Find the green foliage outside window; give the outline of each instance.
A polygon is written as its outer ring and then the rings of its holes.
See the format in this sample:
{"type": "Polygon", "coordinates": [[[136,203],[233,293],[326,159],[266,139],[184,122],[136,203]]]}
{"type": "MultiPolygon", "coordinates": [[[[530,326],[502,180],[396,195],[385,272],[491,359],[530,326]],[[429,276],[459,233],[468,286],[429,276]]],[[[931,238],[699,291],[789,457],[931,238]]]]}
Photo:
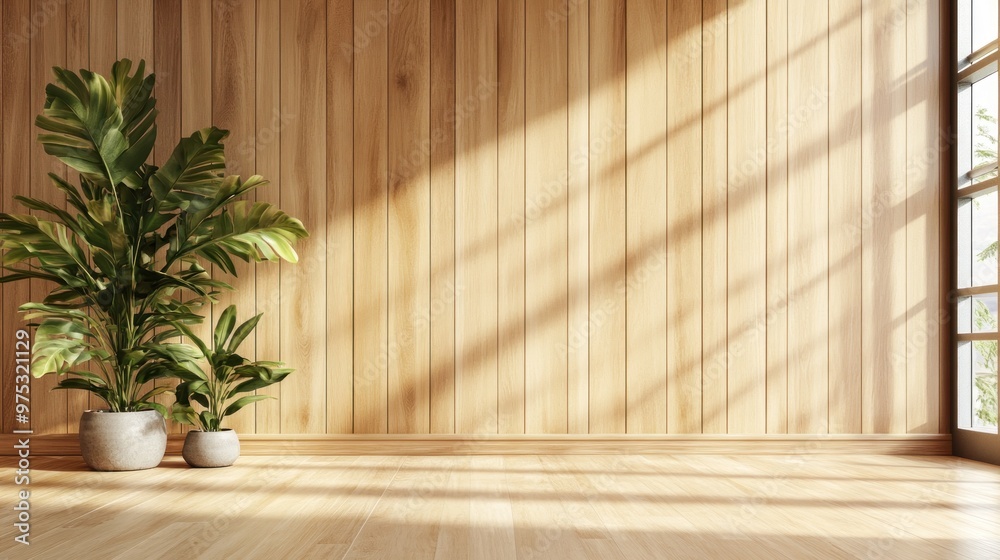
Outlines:
{"type": "MultiPolygon", "coordinates": [[[[974,347],[979,356],[978,371],[973,373],[976,392],[975,415],[983,425],[995,427],[998,423],[998,384],[997,369],[998,341],[973,341],[974,347]]],[[[983,106],[976,111],[976,140],[974,148],[974,156],[977,164],[997,160],[996,117],[990,114],[983,106]]],[[[997,320],[981,300],[975,299],[974,303],[973,318],[977,332],[993,332],[997,330],[997,320]]],[[[998,253],[998,242],[994,241],[975,256],[979,262],[991,262],[996,268],[998,253]]],[[[995,170],[976,179],[979,181],[998,176],[995,170]]]]}

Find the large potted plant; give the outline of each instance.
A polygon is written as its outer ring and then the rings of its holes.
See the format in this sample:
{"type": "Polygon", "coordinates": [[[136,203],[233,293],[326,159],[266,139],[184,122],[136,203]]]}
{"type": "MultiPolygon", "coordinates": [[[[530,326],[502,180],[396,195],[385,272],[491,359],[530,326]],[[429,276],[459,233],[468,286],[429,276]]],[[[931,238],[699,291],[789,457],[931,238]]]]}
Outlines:
{"type": "Polygon", "coordinates": [[[15,198],[34,215],[0,213],[0,248],[4,250],[2,283],[41,279],[52,287],[44,300],[26,303],[19,307],[36,328],[32,371],[35,376],[61,375],[57,388],[88,390],[107,404],[107,410],[84,412],[79,426],[81,450],[86,463],[97,470],[134,470],[157,466],[164,455],[166,407],[152,400],[169,387],[151,387],[151,381],[188,372],[186,365],[201,353],[176,339],[185,328],[203,321],[197,311],[223,289],[232,288],[207,274],[203,263],[213,263],[220,271],[235,274],[233,260],[298,260],[292,244],[307,234],[300,222],[267,203],[241,201],[240,197],[267,183],[262,177],[226,176],[223,143],[227,131],[205,127],[180,141],[170,157],[158,167],[146,163],[156,139],[154,75],[145,75],[142,61],[131,75],[131,61],[120,60],[107,78],[93,72],[53,69],[58,83],[47,85],[44,112],[35,119],[43,149],[79,174],[77,184],[50,173],[52,184],[64,194],[65,205],[26,197],[15,198]]]}
{"type": "Polygon", "coordinates": [[[191,332],[186,325],[179,323],[175,326],[196,344],[208,365],[205,370],[196,362],[187,362],[187,369],[176,374],[184,380],[176,389],[172,415],[176,421],[199,428],[187,433],[182,454],[187,463],[194,467],[223,467],[232,465],[240,454],[238,435],[233,430],[222,427],[223,420],[249,404],[270,397],[263,395],[246,394],[282,381],[292,371],[279,362],[253,361],[237,353],[238,348],[257,326],[261,313],[237,326],[235,305],[230,305],[219,316],[210,345],[191,332]],[[201,405],[202,410],[196,411],[191,402],[201,405]]]}

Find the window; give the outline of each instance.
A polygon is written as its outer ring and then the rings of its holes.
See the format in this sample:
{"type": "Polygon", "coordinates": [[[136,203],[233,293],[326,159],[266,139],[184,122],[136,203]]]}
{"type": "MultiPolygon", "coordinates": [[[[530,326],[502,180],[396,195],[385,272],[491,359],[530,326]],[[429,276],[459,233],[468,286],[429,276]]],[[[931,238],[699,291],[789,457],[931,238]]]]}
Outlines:
{"type": "Polygon", "coordinates": [[[998,324],[998,193],[998,86],[998,3],[994,0],[961,0],[957,7],[958,72],[957,133],[958,180],[957,185],[957,320],[957,376],[956,410],[959,429],[997,434],[998,324]]]}

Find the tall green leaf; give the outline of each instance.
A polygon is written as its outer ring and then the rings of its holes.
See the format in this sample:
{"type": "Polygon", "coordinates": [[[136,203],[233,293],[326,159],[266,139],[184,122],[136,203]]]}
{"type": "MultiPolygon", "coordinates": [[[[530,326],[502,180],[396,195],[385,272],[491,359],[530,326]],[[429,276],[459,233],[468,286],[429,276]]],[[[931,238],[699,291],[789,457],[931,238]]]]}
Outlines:
{"type": "Polygon", "coordinates": [[[230,305],[221,313],[218,319],[214,334],[214,347],[217,352],[225,348],[225,342],[229,337],[235,325],[236,319],[236,305],[230,305]]]}

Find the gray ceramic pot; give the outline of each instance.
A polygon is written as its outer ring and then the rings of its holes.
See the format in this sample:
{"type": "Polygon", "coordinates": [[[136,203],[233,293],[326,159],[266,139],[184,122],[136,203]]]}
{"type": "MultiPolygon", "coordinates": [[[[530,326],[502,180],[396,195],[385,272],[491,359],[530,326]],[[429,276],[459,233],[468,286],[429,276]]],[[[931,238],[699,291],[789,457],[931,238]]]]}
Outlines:
{"type": "Polygon", "coordinates": [[[167,437],[164,418],[155,410],[132,412],[112,412],[101,410],[99,411],[85,411],[80,419],[79,437],[82,456],[87,465],[97,471],[125,471],[155,468],[162,460],[166,449],[167,437]]]}
{"type": "Polygon", "coordinates": [[[188,464],[193,467],[226,467],[231,465],[240,457],[240,444],[236,432],[230,429],[224,429],[218,432],[190,431],[186,436],[182,452],[183,457],[188,464]]]}

